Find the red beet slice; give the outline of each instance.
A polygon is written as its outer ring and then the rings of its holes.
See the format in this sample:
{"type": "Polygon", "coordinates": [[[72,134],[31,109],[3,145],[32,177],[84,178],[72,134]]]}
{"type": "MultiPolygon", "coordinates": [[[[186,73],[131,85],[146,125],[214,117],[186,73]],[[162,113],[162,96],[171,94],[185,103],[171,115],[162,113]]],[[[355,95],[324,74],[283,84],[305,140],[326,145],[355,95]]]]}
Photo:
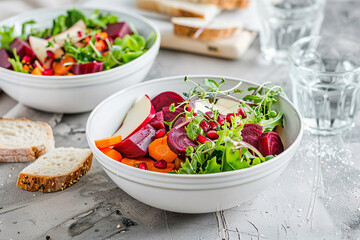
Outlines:
{"type": "Polygon", "coordinates": [[[145,156],[148,152],[148,147],[150,144],[155,138],[155,130],[150,124],[146,124],[146,125],[136,132],[130,136],[125,139],[113,148],[118,151],[122,154],[123,157],[132,158],[137,158],[145,156]]]}
{"type": "Polygon", "coordinates": [[[263,156],[273,155],[277,155],[283,152],[284,148],[281,140],[279,135],[275,132],[266,132],[268,133],[264,133],[260,136],[258,144],[258,149],[263,156]]]}
{"type": "Polygon", "coordinates": [[[169,92],[164,92],[156,96],[152,101],[153,104],[156,112],[160,111],[165,107],[169,107],[172,103],[176,103],[175,104],[183,102],[184,100],[180,95],[174,92],[168,91],[169,92]]]}
{"type": "Polygon", "coordinates": [[[132,35],[133,33],[131,29],[127,23],[125,22],[117,22],[119,23],[108,24],[107,27],[106,31],[109,37],[116,39],[117,37],[122,38],[126,35],[132,35]]]}
{"type": "Polygon", "coordinates": [[[161,129],[165,129],[165,125],[163,121],[164,121],[164,112],[162,111],[160,111],[155,113],[155,117],[149,122],[150,125],[157,130],[161,129]]]}
{"type": "Polygon", "coordinates": [[[263,127],[259,125],[251,123],[247,123],[249,124],[245,124],[241,132],[242,138],[243,136],[243,141],[250,144],[256,148],[258,148],[258,142],[261,135],[263,131],[263,127]]]}
{"type": "Polygon", "coordinates": [[[12,65],[11,64],[8,60],[9,56],[7,50],[4,48],[3,47],[0,51],[0,67],[2,67],[8,69],[12,69],[12,65]]]}
{"type": "Polygon", "coordinates": [[[187,147],[190,146],[196,147],[197,146],[196,142],[193,141],[187,136],[185,128],[181,128],[177,129],[176,128],[172,128],[169,132],[168,135],[168,139],[167,137],[168,144],[171,150],[180,156],[184,157],[185,156],[185,152],[187,147]]]}
{"type": "Polygon", "coordinates": [[[15,38],[13,42],[11,43],[10,44],[10,48],[12,51],[15,47],[16,48],[16,52],[17,54],[20,58],[21,61],[24,56],[29,56],[31,59],[31,61],[35,60],[36,58],[34,51],[32,49],[29,44],[25,41],[19,38],[15,38]]]}
{"type": "Polygon", "coordinates": [[[178,118],[176,118],[178,119],[174,122],[172,127],[174,127],[180,124],[185,121],[185,117],[181,116],[178,118]]]}
{"type": "MultiPolygon", "coordinates": [[[[175,112],[170,111],[170,108],[168,107],[163,107],[162,109],[164,113],[164,117],[165,121],[170,122],[174,120],[175,118],[175,117],[184,112],[185,111],[181,108],[176,108],[175,112]]],[[[184,115],[179,115],[182,116],[184,115]]]]}
{"type": "Polygon", "coordinates": [[[103,62],[89,62],[91,63],[80,64],[76,64],[72,66],[72,73],[76,75],[92,73],[99,72],[101,72],[103,68],[103,62]]]}

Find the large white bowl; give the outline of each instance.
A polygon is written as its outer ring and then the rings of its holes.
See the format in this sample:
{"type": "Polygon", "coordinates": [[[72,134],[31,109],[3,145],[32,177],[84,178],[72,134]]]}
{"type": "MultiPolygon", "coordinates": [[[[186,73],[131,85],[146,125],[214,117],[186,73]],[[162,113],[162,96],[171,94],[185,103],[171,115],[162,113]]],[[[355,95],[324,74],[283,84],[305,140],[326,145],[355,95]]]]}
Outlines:
{"type": "MultiPolygon", "coordinates": [[[[231,208],[252,198],[271,185],[286,167],[298,148],[303,134],[303,124],[301,116],[292,103],[282,97],[275,107],[285,114],[283,131],[279,133],[285,146],[286,150],[278,156],[268,161],[246,169],[219,173],[200,175],[178,175],[146,171],[117,162],[108,157],[96,148],[94,140],[110,136],[117,130],[128,110],[137,98],[147,93],[151,98],[164,91],[174,91],[180,93],[188,91],[188,85],[183,81],[183,77],[178,76],[146,82],[128,88],[113,95],[105,100],[94,109],[88,120],[86,128],[86,134],[89,145],[95,157],[112,180],[123,190],[138,200],[155,207],[166,210],[185,213],[204,213],[231,208]]],[[[245,89],[256,84],[243,80],[232,78],[226,78],[224,89],[232,87],[240,81],[244,81],[240,88],[245,89]]],[[[219,80],[221,77],[211,76],[189,76],[189,78],[199,83],[206,77],[219,80]]]]}
{"type": "MultiPolygon", "coordinates": [[[[124,21],[132,23],[141,35],[147,37],[152,31],[156,34],[157,38],[152,47],[146,53],[134,60],[128,63],[110,70],[97,73],[71,76],[40,76],[21,73],[6,69],[0,67],[0,87],[9,95],[16,100],[25,105],[44,111],[66,113],[78,113],[92,110],[97,104],[115,92],[142,81],[149,71],[158,53],[160,45],[160,33],[158,29],[155,25],[145,18],[124,10],[115,10],[103,8],[99,8],[101,12],[114,14],[118,16],[120,21],[124,21]]],[[[22,23],[31,19],[35,20],[40,28],[45,28],[51,26],[53,18],[65,13],[68,8],[46,8],[24,13],[7,19],[0,22],[0,26],[6,25],[9,26],[15,25],[15,33],[20,36],[22,23]]],[[[89,16],[96,8],[77,8],[89,16]]]]}

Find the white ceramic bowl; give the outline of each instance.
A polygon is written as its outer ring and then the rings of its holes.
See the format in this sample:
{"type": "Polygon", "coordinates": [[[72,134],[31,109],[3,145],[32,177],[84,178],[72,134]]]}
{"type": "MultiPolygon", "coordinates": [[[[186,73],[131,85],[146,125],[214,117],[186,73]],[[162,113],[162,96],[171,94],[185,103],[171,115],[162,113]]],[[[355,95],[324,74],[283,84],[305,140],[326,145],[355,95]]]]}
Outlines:
{"type": "MultiPolygon", "coordinates": [[[[126,21],[132,23],[141,35],[147,37],[152,31],[156,34],[157,38],[152,47],[146,53],[134,60],[128,63],[110,70],[101,72],[81,75],[69,76],[39,76],[21,73],[6,69],[0,67],[0,87],[9,95],[16,100],[25,105],[44,111],[66,113],[78,113],[92,110],[97,104],[112,94],[129,86],[136,84],[143,80],[149,71],[158,53],[160,45],[160,33],[157,27],[147,19],[138,15],[130,13],[124,10],[114,10],[103,8],[99,8],[101,12],[114,14],[118,16],[120,21],[126,21]]],[[[31,19],[35,20],[40,28],[45,28],[51,26],[53,18],[65,13],[68,8],[46,8],[24,13],[7,19],[0,22],[0,26],[5,25],[10,26],[15,25],[15,34],[20,35],[22,23],[31,19]]],[[[89,16],[96,8],[77,8],[89,16]]]]}
{"type": "MultiPolygon", "coordinates": [[[[105,100],[94,109],[88,120],[86,128],[86,134],[89,145],[95,157],[112,180],[123,190],[138,200],[155,207],[170,211],[186,213],[204,213],[227,209],[238,205],[252,198],[271,185],[286,167],[298,148],[303,134],[303,124],[301,116],[292,103],[282,97],[275,107],[285,114],[283,131],[279,133],[286,149],[282,154],[268,161],[246,169],[219,173],[200,175],[181,175],[151,172],[132,167],[113,160],[105,155],[95,147],[94,140],[110,136],[117,130],[127,112],[136,99],[141,95],[148,94],[151,98],[164,91],[188,92],[188,86],[183,80],[183,75],[146,82],[128,88],[113,95],[105,100]]],[[[240,79],[226,78],[227,82],[223,85],[225,90],[238,83],[240,79]]],[[[215,76],[189,76],[191,80],[201,83],[205,77],[216,79],[221,79],[215,76]]],[[[243,82],[242,89],[257,85],[241,79],[243,82]]]]}

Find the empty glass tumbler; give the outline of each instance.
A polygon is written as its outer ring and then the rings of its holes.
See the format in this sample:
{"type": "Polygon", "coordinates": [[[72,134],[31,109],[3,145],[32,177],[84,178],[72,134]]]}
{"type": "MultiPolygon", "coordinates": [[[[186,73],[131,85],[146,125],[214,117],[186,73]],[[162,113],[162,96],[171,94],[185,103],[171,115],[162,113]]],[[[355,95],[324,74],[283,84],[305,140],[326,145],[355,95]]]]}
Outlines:
{"type": "Polygon", "coordinates": [[[310,36],[299,40],[289,49],[290,73],[292,84],[294,102],[302,114],[307,129],[316,134],[325,135],[330,135],[337,134],[354,125],[354,118],[359,100],[360,78],[360,45],[358,40],[353,40],[349,38],[335,36],[333,37],[310,36]]]}
{"type": "Polygon", "coordinates": [[[267,60],[277,64],[283,64],[287,63],[287,56],[288,48],[297,40],[304,37],[312,35],[318,35],[321,27],[324,16],[324,10],[325,0],[257,0],[257,4],[261,26],[260,32],[261,50],[264,57],[267,60]]]}

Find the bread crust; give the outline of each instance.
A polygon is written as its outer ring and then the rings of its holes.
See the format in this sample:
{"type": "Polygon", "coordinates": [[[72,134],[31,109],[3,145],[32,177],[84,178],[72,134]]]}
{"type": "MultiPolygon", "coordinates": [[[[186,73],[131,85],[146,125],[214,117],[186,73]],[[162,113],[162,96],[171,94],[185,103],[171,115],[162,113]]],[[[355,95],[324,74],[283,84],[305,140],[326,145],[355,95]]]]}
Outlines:
{"type": "Polygon", "coordinates": [[[156,1],[148,0],[137,0],[136,3],[138,8],[145,10],[148,10],[166,14],[173,16],[180,17],[192,17],[205,18],[205,15],[193,11],[189,11],[184,9],[172,7],[173,6],[166,7],[161,3],[156,1]]]}
{"type": "Polygon", "coordinates": [[[31,121],[25,118],[21,119],[16,119],[0,118],[0,121],[24,122],[32,124],[38,124],[44,126],[46,129],[46,142],[42,145],[25,148],[8,149],[0,148],[0,162],[27,162],[36,160],[37,158],[54,149],[54,138],[52,129],[47,123],[35,121],[31,121]]]}
{"type": "Polygon", "coordinates": [[[40,191],[45,193],[58,191],[63,190],[68,187],[79,181],[80,177],[87,173],[91,169],[93,155],[91,152],[88,157],[73,171],[65,175],[50,176],[46,176],[24,173],[20,172],[17,183],[17,186],[25,190],[32,191],[40,191]]]}
{"type": "MultiPolygon", "coordinates": [[[[231,37],[233,34],[237,29],[236,27],[232,27],[234,28],[218,29],[207,29],[205,28],[199,36],[198,39],[205,40],[210,40],[226,38],[231,37]]],[[[189,37],[193,37],[195,33],[199,30],[199,28],[186,26],[173,23],[174,27],[174,34],[176,35],[189,37]]]]}

